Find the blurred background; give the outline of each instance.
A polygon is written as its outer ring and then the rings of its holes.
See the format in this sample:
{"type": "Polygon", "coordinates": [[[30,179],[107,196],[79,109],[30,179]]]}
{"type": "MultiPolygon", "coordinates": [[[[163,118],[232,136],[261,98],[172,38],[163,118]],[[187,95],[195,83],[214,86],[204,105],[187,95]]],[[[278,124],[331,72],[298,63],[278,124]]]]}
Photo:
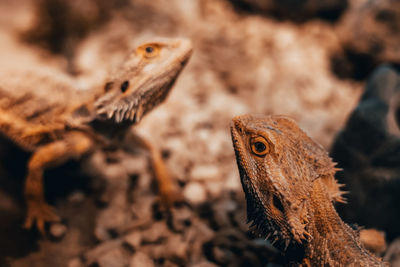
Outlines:
{"type": "MultiPolygon", "coordinates": [[[[186,0],[70,0],[0,0],[0,69],[50,68],[67,74],[89,87],[102,81],[110,70],[114,70],[139,39],[151,36],[178,36],[190,38],[194,44],[194,53],[167,100],[144,118],[134,129],[161,149],[170,173],[178,183],[187,204],[174,207],[170,212],[162,212],[156,200],[157,192],[152,182],[153,176],[145,153],[131,155],[117,150],[111,157],[100,150],[83,162],[71,162],[46,172],[46,197],[63,219],[64,227],[52,229],[50,238],[41,238],[37,232],[22,230],[25,209],[22,194],[27,154],[5,140],[1,142],[0,200],[0,266],[198,266],[280,266],[282,255],[267,242],[248,232],[244,199],[229,133],[229,123],[233,116],[246,113],[283,114],[293,117],[309,135],[331,151],[335,161],[348,170],[338,174],[338,179],[347,185],[349,204],[336,207],[346,222],[380,230],[385,233],[389,248],[377,253],[395,265],[400,263],[399,216],[400,187],[399,104],[400,78],[396,69],[400,61],[400,2],[395,0],[186,0]],[[361,98],[369,103],[384,103],[365,107],[360,100],[366,86],[372,93],[361,98]],[[372,73],[381,63],[390,63],[379,72],[372,73]]],[[[40,84],[32,84],[32,90],[40,90],[40,84]]]]}

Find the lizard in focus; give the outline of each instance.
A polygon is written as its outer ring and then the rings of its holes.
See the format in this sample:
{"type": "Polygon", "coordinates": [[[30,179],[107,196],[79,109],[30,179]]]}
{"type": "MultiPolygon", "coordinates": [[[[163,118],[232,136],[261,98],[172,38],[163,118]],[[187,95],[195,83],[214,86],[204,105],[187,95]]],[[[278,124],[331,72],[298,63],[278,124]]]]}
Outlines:
{"type": "Polygon", "coordinates": [[[387,266],[383,262],[365,249],[360,241],[358,233],[342,221],[333,206],[334,202],[345,202],[340,189],[341,185],[336,182],[334,175],[337,170],[334,163],[322,146],[315,142],[303,132],[293,120],[285,116],[244,115],[233,118],[231,126],[231,134],[242,185],[246,197],[248,222],[252,222],[252,229],[265,238],[277,243],[277,247],[285,252],[285,261],[290,266],[387,266]]]}
{"type": "Polygon", "coordinates": [[[143,116],[165,100],[176,79],[190,57],[193,47],[189,40],[181,38],[156,38],[149,42],[143,43],[131,52],[123,63],[106,81],[102,86],[85,90],[78,90],[72,78],[61,73],[52,76],[47,72],[42,73],[38,70],[20,73],[2,73],[0,80],[0,133],[23,149],[32,153],[29,159],[24,191],[27,207],[27,214],[24,227],[31,228],[35,224],[43,234],[45,222],[58,222],[59,218],[45,201],[43,183],[43,172],[46,168],[61,164],[69,159],[78,158],[90,152],[99,145],[105,146],[130,141],[143,148],[149,150],[152,164],[162,200],[167,204],[175,197],[175,188],[163,162],[160,152],[148,141],[130,131],[131,126],[139,123],[143,116]]]}

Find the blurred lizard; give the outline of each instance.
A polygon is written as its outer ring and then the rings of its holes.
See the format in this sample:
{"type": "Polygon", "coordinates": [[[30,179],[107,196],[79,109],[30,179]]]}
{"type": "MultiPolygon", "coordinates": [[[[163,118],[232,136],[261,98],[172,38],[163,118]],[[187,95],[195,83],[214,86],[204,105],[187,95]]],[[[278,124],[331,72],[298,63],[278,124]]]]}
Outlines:
{"type": "Polygon", "coordinates": [[[263,237],[278,243],[278,247],[285,251],[285,259],[290,266],[385,266],[385,264],[366,250],[360,241],[358,233],[343,222],[334,209],[333,202],[345,202],[340,186],[333,177],[337,169],[325,150],[305,134],[292,119],[284,116],[262,116],[242,115],[234,118],[231,127],[232,138],[243,189],[246,197],[248,220],[253,222],[253,229],[263,237]]]}
{"type": "Polygon", "coordinates": [[[29,161],[24,193],[27,205],[27,214],[24,226],[29,229],[35,224],[43,234],[45,222],[58,222],[59,218],[45,201],[43,183],[43,172],[46,168],[60,164],[72,158],[78,158],[90,152],[98,145],[106,146],[121,142],[133,142],[150,151],[153,166],[161,197],[164,203],[169,203],[175,196],[175,188],[163,162],[160,152],[148,141],[130,131],[130,127],[140,122],[143,116],[159,104],[166,98],[176,79],[190,57],[192,50],[191,42],[186,39],[174,39],[160,38],[140,45],[130,53],[119,69],[107,79],[102,87],[89,90],[77,90],[75,82],[68,76],[61,73],[36,70],[24,73],[2,73],[0,80],[0,133],[14,142],[24,150],[32,152],[29,161]]]}

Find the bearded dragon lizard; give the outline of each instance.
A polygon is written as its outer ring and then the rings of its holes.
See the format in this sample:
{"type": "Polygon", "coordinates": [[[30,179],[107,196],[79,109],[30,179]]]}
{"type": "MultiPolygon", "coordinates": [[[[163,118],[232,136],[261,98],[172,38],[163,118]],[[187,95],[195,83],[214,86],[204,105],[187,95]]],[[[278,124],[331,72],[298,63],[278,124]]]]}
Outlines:
{"type": "Polygon", "coordinates": [[[92,151],[98,145],[105,145],[119,142],[130,138],[135,140],[138,145],[149,150],[161,197],[167,202],[174,198],[174,187],[158,150],[148,141],[129,131],[130,127],[140,122],[143,116],[159,104],[166,98],[176,79],[190,57],[193,47],[189,40],[180,38],[159,38],[142,44],[130,53],[119,69],[107,79],[103,86],[89,90],[77,90],[74,81],[66,75],[51,75],[47,72],[42,73],[38,70],[25,73],[3,74],[0,80],[0,133],[14,142],[23,149],[32,153],[29,160],[24,193],[27,205],[27,214],[24,226],[29,229],[35,224],[43,234],[45,222],[56,222],[60,220],[44,199],[43,172],[48,167],[60,164],[72,158],[77,158],[92,151]]]}
{"type": "Polygon", "coordinates": [[[337,201],[344,202],[343,193],[333,176],[337,169],[325,150],[302,131],[293,120],[285,116],[244,115],[233,118],[231,129],[232,138],[242,185],[246,196],[248,221],[252,223],[253,230],[265,238],[277,243],[277,247],[285,252],[285,259],[289,266],[386,266],[383,262],[367,251],[360,242],[358,233],[343,222],[334,209],[333,202],[337,201]]]}

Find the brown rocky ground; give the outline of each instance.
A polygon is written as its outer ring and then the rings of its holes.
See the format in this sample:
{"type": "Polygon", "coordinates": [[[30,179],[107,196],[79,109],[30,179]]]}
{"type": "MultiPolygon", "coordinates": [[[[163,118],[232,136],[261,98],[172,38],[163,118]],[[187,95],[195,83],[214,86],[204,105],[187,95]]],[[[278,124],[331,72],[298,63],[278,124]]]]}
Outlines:
{"type": "Polygon", "coordinates": [[[160,210],[147,161],[148,157],[143,152],[133,155],[118,151],[105,153],[101,150],[79,163],[73,162],[48,172],[46,182],[47,198],[56,206],[66,228],[59,224],[49,230],[59,238],[41,239],[38,234],[21,230],[24,208],[22,198],[23,168],[28,156],[9,144],[3,144],[1,153],[4,164],[0,182],[0,213],[2,217],[0,231],[0,265],[20,266],[264,266],[269,263],[279,264],[281,255],[271,245],[247,232],[244,198],[231,145],[229,126],[231,117],[245,113],[286,114],[296,119],[303,129],[327,148],[357,102],[362,90],[363,82],[339,79],[332,70],[332,55],[343,48],[336,31],[341,21],[329,22],[316,18],[298,24],[290,20],[277,20],[271,17],[239,12],[226,0],[164,1],[160,0],[108,1],[76,1],[84,5],[62,4],[64,19],[57,22],[46,16],[35,17],[35,6],[50,2],[43,0],[2,1],[0,9],[0,48],[1,67],[38,67],[45,65],[75,75],[82,83],[97,84],[107,71],[119,62],[132,43],[146,35],[183,36],[193,39],[195,49],[193,56],[166,102],[144,118],[136,130],[161,148],[172,176],[178,181],[186,201],[168,213],[160,210]],[[63,36],[54,37],[55,30],[50,25],[63,28],[63,36]]]}

